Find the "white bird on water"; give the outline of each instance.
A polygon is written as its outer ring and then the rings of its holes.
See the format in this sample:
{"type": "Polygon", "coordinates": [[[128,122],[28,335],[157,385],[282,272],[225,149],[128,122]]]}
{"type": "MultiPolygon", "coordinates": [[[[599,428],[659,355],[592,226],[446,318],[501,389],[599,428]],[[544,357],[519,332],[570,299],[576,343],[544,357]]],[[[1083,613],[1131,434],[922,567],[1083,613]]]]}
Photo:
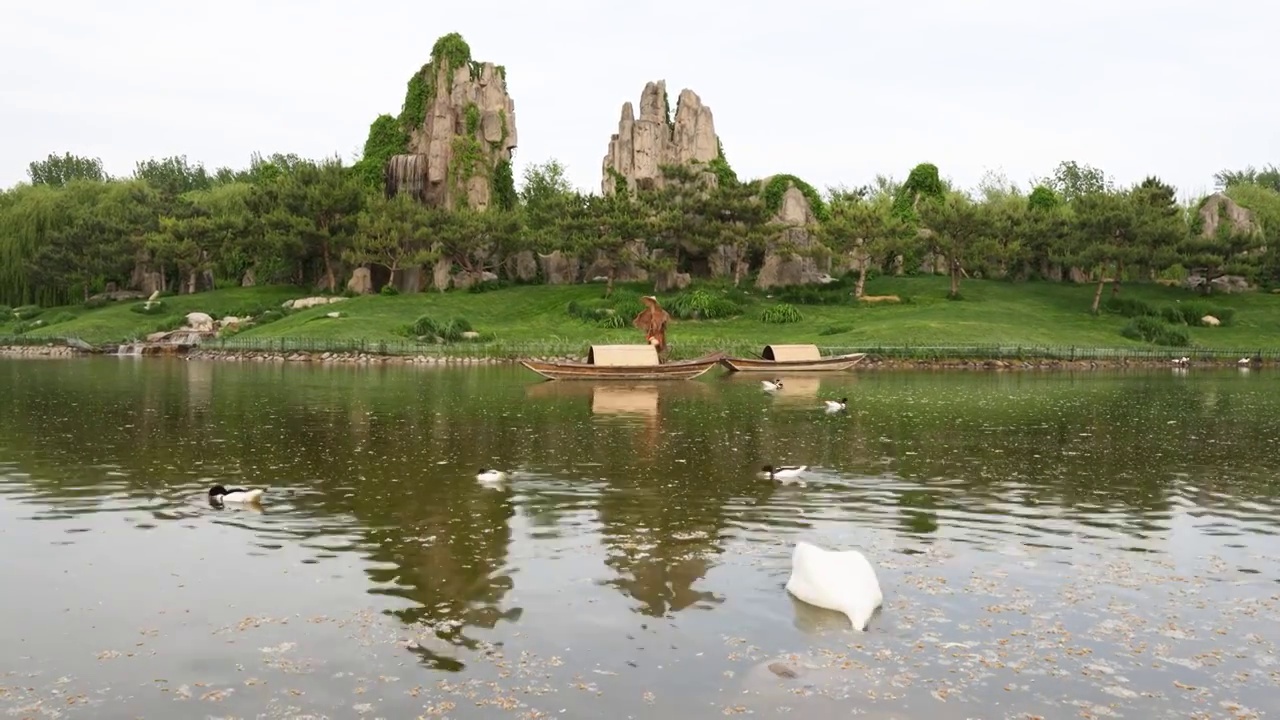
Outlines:
{"type": "Polygon", "coordinates": [[[210,500],[215,503],[229,502],[236,503],[259,503],[264,493],[264,489],[227,488],[221,485],[215,485],[208,492],[210,500]]]}
{"type": "Polygon", "coordinates": [[[803,465],[799,466],[778,466],[766,465],[762,467],[761,474],[771,480],[779,480],[784,482],[797,479],[807,470],[807,466],[803,465]]]}
{"type": "Polygon", "coordinates": [[[480,468],[476,476],[477,481],[488,483],[501,482],[508,478],[508,473],[499,470],[486,468],[480,468]]]}
{"type": "Polygon", "coordinates": [[[847,409],[847,398],[842,398],[837,401],[835,400],[825,400],[826,411],[832,413],[842,411],[847,409]]]}
{"type": "Polygon", "coordinates": [[[796,598],[811,605],[843,613],[848,617],[854,629],[864,631],[875,610],[883,604],[883,595],[874,568],[864,555],[856,550],[830,551],[802,541],[797,543],[793,552],[791,573],[785,589],[796,598]]]}
{"type": "Polygon", "coordinates": [[[765,391],[772,392],[782,389],[783,383],[781,379],[778,379],[761,381],[762,386],[765,391]]]}

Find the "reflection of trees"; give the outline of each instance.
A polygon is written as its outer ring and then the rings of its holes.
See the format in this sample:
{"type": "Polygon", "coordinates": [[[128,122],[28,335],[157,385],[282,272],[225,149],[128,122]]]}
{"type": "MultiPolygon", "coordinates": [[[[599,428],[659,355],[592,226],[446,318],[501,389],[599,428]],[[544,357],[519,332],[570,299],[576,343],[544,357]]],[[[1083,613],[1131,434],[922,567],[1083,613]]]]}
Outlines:
{"type": "MultiPolygon", "coordinates": [[[[1265,377],[1201,376],[1191,382],[1151,375],[869,374],[859,377],[848,415],[826,416],[815,406],[776,404],[752,382],[698,385],[657,383],[657,413],[593,414],[593,409],[623,407],[565,385],[530,395],[531,377],[517,369],[483,368],[457,373],[431,368],[314,367],[104,360],[72,363],[0,362],[0,382],[9,394],[0,405],[0,444],[34,476],[34,488],[51,496],[96,495],[107,481],[141,496],[185,494],[209,477],[297,492],[286,520],[275,519],[272,529],[319,543],[337,527],[361,534],[354,546],[371,558],[372,592],[404,598],[409,605],[395,614],[406,622],[461,621],[437,632],[450,642],[471,645],[474,633],[520,614],[504,602],[513,582],[506,565],[515,505],[541,525],[563,523],[568,514],[598,513],[609,554],[607,584],[636,601],[638,612],[658,616],[719,602],[699,586],[732,525],[797,526],[808,521],[778,511],[779,501],[813,507],[812,489],[782,489],[755,477],[761,464],[801,463],[839,469],[854,488],[890,481],[899,531],[919,535],[938,533],[952,513],[1052,512],[1138,534],[1160,527],[1179,502],[1191,501],[1213,512],[1246,512],[1245,504],[1274,497],[1279,460],[1270,445],[1280,430],[1280,395],[1254,391],[1265,377]],[[532,471],[515,494],[481,488],[472,480],[476,467],[494,465],[532,471]],[[107,477],[103,462],[120,463],[126,477],[107,477]]],[[[821,395],[839,397],[841,378],[823,379],[821,395]]],[[[822,487],[823,497],[847,491],[822,487]]]]}

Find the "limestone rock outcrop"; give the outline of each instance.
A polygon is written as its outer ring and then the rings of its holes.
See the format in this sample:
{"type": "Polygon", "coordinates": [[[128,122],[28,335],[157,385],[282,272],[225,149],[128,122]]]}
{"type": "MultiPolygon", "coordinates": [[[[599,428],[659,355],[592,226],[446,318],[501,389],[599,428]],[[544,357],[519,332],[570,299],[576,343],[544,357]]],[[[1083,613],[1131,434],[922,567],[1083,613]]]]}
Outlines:
{"type": "MultiPolygon", "coordinates": [[[[623,104],[617,132],[612,135],[602,166],[602,193],[612,195],[622,182],[630,191],[661,188],[663,184],[662,165],[708,164],[719,156],[719,145],[711,110],[693,90],[685,89],[680,92],[673,118],[670,111],[665,79],[646,83],[641,96],[639,117],[630,101],[623,104]]],[[[708,173],[713,182],[715,175],[708,173]]]]}
{"type": "Polygon", "coordinates": [[[756,286],[761,289],[784,286],[826,282],[830,269],[830,256],[822,253],[824,246],[811,234],[810,228],[818,221],[803,192],[793,184],[789,184],[784,192],[775,220],[787,226],[777,240],[770,242],[766,248],[764,259],[756,280],[756,286]]]}
{"type": "Polygon", "coordinates": [[[1260,227],[1253,213],[1222,193],[1215,193],[1205,199],[1200,206],[1198,213],[1202,223],[1202,237],[1214,237],[1223,221],[1229,223],[1233,232],[1242,235],[1250,235],[1259,231],[1260,227]]]}
{"type": "Polygon", "coordinates": [[[393,156],[385,166],[386,193],[408,192],[434,207],[485,209],[495,203],[495,182],[501,181],[500,165],[507,163],[506,177],[510,178],[509,165],[517,140],[514,103],[507,90],[505,69],[490,62],[475,62],[470,59],[470,49],[459,35],[442,36],[433,49],[432,58],[410,81],[404,108],[399,119],[408,136],[407,153],[393,156]]]}

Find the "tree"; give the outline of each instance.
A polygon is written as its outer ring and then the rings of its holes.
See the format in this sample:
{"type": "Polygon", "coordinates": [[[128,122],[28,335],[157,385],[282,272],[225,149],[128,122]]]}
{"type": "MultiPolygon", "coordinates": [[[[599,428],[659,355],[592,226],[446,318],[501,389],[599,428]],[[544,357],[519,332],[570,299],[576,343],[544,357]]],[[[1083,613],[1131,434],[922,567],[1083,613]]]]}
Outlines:
{"type": "Polygon", "coordinates": [[[1112,182],[1103,171],[1092,166],[1071,161],[1062,161],[1049,178],[1040,183],[1053,190],[1066,202],[1072,202],[1087,195],[1110,192],[1113,187],[1112,182]]]}
{"type": "Polygon", "coordinates": [[[133,178],[143,180],[163,196],[173,198],[188,192],[198,190],[207,190],[213,183],[213,179],[201,164],[191,165],[185,155],[136,162],[133,178]]]}
{"type": "Polygon", "coordinates": [[[1251,165],[1239,171],[1225,170],[1215,173],[1214,178],[1218,189],[1223,190],[1237,185],[1252,184],[1268,188],[1276,192],[1280,192],[1280,166],[1272,164],[1257,170],[1251,165]]]}
{"type": "MultiPolygon", "coordinates": [[[[1097,278],[1097,285],[1090,312],[1099,313],[1102,291],[1107,280],[1107,271],[1111,271],[1114,279],[1123,275],[1125,264],[1141,257],[1135,233],[1137,223],[1134,205],[1127,194],[1104,192],[1078,196],[1073,204],[1075,223],[1073,260],[1080,266],[1093,268],[1097,278]]],[[[1114,280],[1113,295],[1119,292],[1118,280],[1114,280]]]]}
{"type": "Polygon", "coordinates": [[[28,167],[28,174],[33,185],[49,185],[55,187],[63,187],[76,180],[82,180],[103,182],[106,178],[101,159],[77,156],[68,152],[60,156],[51,153],[44,161],[32,161],[28,167]]]}
{"type": "Polygon", "coordinates": [[[858,275],[853,293],[854,299],[863,297],[868,265],[883,267],[888,257],[904,253],[907,244],[916,238],[916,227],[895,213],[889,198],[882,194],[872,201],[849,195],[839,196],[833,193],[830,204],[831,218],[820,226],[820,235],[828,246],[836,253],[856,253],[860,256],[856,264],[858,275]]]}
{"type": "Polygon", "coordinates": [[[351,262],[362,264],[368,263],[380,265],[386,268],[394,280],[396,274],[406,266],[424,263],[428,255],[426,243],[442,221],[438,211],[423,206],[410,196],[398,194],[389,199],[379,196],[360,214],[353,244],[344,253],[344,258],[351,262]]]}
{"type": "Polygon", "coordinates": [[[947,258],[950,280],[949,299],[960,299],[960,281],[965,272],[966,263],[991,251],[993,247],[991,222],[983,208],[959,193],[950,193],[941,203],[924,203],[919,206],[921,221],[928,230],[925,241],[933,254],[947,258]]]}

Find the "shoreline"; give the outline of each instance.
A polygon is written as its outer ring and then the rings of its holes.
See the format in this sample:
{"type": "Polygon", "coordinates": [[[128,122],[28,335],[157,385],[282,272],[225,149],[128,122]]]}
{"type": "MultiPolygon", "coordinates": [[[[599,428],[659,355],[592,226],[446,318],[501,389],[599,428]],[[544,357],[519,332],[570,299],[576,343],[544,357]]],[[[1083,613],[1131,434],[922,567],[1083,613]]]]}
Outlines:
{"type": "MultiPolygon", "coordinates": [[[[49,343],[38,345],[0,345],[0,358],[54,359],[80,357],[113,357],[178,358],[216,362],[283,363],[349,365],[423,365],[446,366],[516,365],[521,358],[494,356],[437,355],[405,355],[352,352],[273,351],[194,349],[183,351],[129,355],[90,352],[70,346],[49,343]]],[[[1257,369],[1275,364],[1267,361],[1240,366],[1238,361],[1209,358],[1193,358],[1185,366],[1174,365],[1169,358],[1130,358],[1065,360],[1057,358],[988,359],[960,358],[918,359],[881,357],[869,355],[850,371],[885,370],[1057,371],[1195,367],[1210,368],[1245,367],[1257,369]]],[[[527,358],[543,361],[586,361],[583,355],[544,355],[527,358]]]]}

